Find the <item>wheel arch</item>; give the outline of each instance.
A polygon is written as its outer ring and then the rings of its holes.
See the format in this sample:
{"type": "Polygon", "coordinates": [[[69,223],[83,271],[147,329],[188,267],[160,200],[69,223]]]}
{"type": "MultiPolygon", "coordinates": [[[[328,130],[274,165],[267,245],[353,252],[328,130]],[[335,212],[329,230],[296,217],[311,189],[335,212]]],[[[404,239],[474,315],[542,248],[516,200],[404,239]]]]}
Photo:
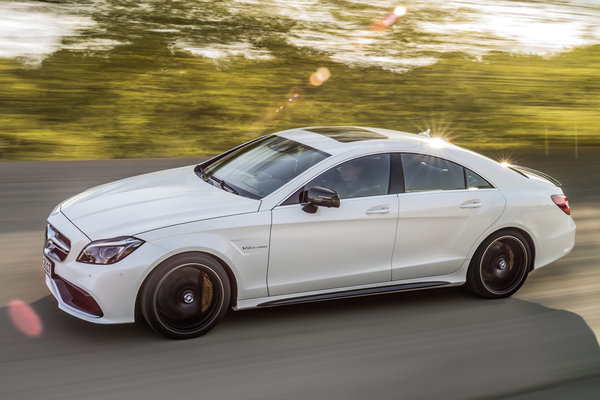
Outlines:
{"type": "Polygon", "coordinates": [[[536,250],[535,247],[535,243],[531,234],[526,230],[520,227],[514,226],[506,226],[497,229],[491,232],[484,236],[482,234],[482,239],[472,248],[471,253],[469,258],[472,259],[472,258],[483,242],[484,242],[490,237],[501,232],[506,232],[515,231],[521,234],[526,240],[529,246],[531,254],[531,261],[530,259],[528,270],[530,271],[534,270],[536,250]]]}

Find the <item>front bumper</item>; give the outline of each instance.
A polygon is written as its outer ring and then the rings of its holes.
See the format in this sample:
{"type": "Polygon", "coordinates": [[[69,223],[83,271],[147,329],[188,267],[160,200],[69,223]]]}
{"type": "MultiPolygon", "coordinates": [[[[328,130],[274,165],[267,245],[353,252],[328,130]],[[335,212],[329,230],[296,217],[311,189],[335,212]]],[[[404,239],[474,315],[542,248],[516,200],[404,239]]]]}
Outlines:
{"type": "Polygon", "coordinates": [[[71,250],[63,261],[54,261],[53,276],[46,275],[46,284],[57,301],[60,309],[70,314],[86,321],[103,324],[124,323],[135,322],[135,306],[138,293],[143,282],[147,275],[157,263],[168,257],[168,251],[147,242],[141,246],[121,261],[110,265],[94,265],[77,262],[76,260],[83,247],[92,241],[60,212],[49,217],[48,222],[63,234],[68,237],[71,242],[71,250]],[[93,307],[93,303],[97,304],[99,311],[93,307]]]}

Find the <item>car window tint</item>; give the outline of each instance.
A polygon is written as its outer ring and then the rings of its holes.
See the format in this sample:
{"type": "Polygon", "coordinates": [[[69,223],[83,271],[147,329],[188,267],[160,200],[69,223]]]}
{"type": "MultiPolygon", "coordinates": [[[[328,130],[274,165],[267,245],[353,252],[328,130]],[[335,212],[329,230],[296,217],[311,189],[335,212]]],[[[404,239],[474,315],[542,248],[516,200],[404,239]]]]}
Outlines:
{"type": "Polygon", "coordinates": [[[493,188],[493,186],[486,180],[479,175],[469,169],[465,168],[465,173],[467,184],[467,189],[478,189],[493,188]]]}
{"type": "Polygon", "coordinates": [[[465,179],[463,171],[463,167],[449,161],[436,157],[418,154],[403,153],[402,158],[403,169],[404,175],[405,191],[410,192],[465,189],[465,179]]]}
{"type": "Polygon", "coordinates": [[[389,154],[380,154],[363,157],[346,162],[332,168],[313,180],[305,186],[305,190],[315,186],[323,186],[335,190],[342,199],[382,195],[388,194],[390,170],[390,159],[389,154]]]}

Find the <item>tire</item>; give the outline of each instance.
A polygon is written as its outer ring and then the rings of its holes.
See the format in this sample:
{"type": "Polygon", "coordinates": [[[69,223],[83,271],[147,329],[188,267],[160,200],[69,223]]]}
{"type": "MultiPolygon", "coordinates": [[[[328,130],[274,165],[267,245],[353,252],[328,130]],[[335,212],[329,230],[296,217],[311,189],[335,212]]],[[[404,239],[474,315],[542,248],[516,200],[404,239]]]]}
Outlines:
{"type": "Polygon", "coordinates": [[[470,263],[467,275],[467,289],[485,298],[503,298],[511,296],[522,286],[526,279],[533,261],[531,248],[526,238],[516,230],[502,230],[491,235],[481,243],[470,263]]]}
{"type": "Polygon", "coordinates": [[[155,268],[146,281],[142,290],[140,305],[144,317],[148,324],[157,332],[169,338],[176,339],[186,339],[200,336],[212,329],[225,314],[230,303],[231,290],[227,274],[219,262],[206,254],[194,253],[189,253],[172,257],[155,268]]]}

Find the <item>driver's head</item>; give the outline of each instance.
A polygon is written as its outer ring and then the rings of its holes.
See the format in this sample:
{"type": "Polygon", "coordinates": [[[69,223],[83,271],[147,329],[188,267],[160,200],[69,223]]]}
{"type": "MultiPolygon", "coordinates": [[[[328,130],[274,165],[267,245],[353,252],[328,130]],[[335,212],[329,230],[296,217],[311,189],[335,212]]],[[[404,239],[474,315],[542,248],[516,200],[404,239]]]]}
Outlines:
{"type": "Polygon", "coordinates": [[[339,170],[341,178],[344,182],[350,182],[358,178],[358,177],[362,171],[362,167],[358,163],[354,162],[350,162],[339,167],[339,170]]]}

